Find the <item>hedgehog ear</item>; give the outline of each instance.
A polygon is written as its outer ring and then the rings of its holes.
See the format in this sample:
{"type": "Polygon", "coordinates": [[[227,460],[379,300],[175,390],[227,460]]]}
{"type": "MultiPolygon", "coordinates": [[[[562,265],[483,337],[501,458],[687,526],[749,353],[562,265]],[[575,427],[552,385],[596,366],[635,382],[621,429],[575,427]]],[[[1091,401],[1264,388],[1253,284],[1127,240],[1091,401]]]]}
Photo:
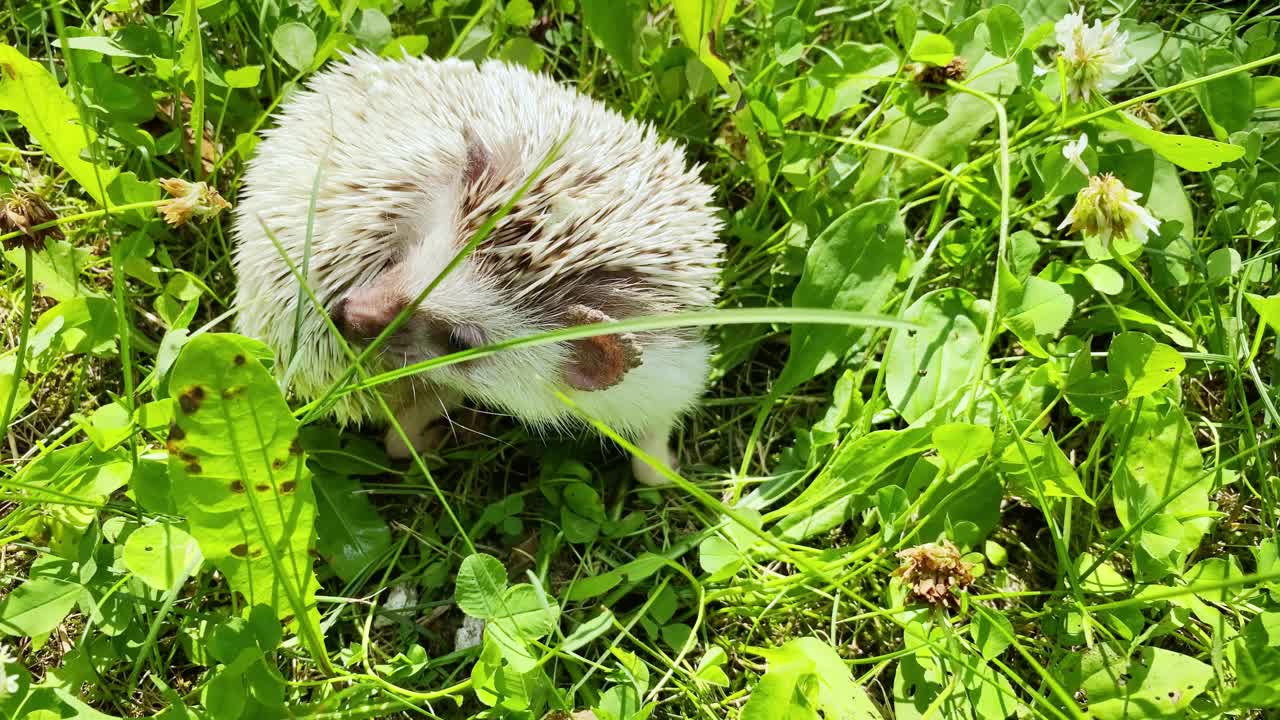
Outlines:
{"type": "Polygon", "coordinates": [[[464,184],[469,185],[473,184],[489,171],[493,164],[493,159],[491,151],[478,137],[468,125],[463,128],[462,133],[466,149],[463,174],[464,184]]]}
{"type": "MultiPolygon", "coordinates": [[[[628,372],[642,363],[641,345],[635,335],[630,333],[590,336],[570,342],[571,354],[564,368],[564,380],[572,388],[583,391],[594,391],[607,389],[621,382],[628,372]]],[[[566,310],[567,326],[585,325],[612,321],[613,319],[601,311],[581,305],[573,305],[566,310]]]]}

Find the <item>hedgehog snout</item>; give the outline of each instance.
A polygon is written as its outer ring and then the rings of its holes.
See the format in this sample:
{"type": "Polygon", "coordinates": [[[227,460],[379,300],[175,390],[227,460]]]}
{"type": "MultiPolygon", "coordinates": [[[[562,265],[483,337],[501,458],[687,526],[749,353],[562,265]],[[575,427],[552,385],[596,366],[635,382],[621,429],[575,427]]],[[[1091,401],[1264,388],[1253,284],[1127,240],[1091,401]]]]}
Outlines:
{"type": "Polygon", "coordinates": [[[408,303],[404,299],[376,288],[359,288],[349,293],[339,301],[331,312],[336,325],[346,338],[353,341],[368,341],[378,336],[392,322],[408,303]]]}

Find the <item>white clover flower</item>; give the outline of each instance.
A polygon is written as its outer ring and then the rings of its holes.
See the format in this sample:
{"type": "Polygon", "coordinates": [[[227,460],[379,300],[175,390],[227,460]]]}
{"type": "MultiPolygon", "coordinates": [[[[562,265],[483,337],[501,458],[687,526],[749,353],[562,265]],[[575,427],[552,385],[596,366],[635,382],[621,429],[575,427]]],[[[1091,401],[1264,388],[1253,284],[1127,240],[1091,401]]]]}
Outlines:
{"type": "Polygon", "coordinates": [[[1084,175],[1088,178],[1090,175],[1088,168],[1082,158],[1084,152],[1088,145],[1088,140],[1087,135],[1081,134],[1077,140],[1068,142],[1064,147],[1062,151],[1064,157],[1084,175]]]}
{"type": "Polygon", "coordinates": [[[1150,233],[1159,231],[1159,222],[1151,213],[1136,202],[1142,195],[1129,190],[1119,179],[1110,174],[1090,177],[1089,186],[1079,191],[1074,205],[1058,229],[1070,227],[1071,231],[1097,237],[1109,246],[1113,238],[1125,237],[1144,245],[1150,233]]]}
{"type": "Polygon", "coordinates": [[[1056,39],[1060,49],[1060,56],[1066,68],[1068,93],[1073,100],[1090,100],[1095,93],[1102,93],[1115,87],[1132,66],[1135,60],[1127,57],[1125,46],[1128,40],[1128,32],[1119,32],[1119,21],[1114,20],[1104,26],[1100,20],[1095,20],[1092,26],[1085,24],[1083,7],[1075,12],[1065,16],[1055,24],[1056,39]]]}
{"type": "Polygon", "coordinates": [[[0,644],[0,671],[3,671],[3,665],[7,663],[13,663],[17,662],[17,658],[12,654],[6,646],[0,644]]]}

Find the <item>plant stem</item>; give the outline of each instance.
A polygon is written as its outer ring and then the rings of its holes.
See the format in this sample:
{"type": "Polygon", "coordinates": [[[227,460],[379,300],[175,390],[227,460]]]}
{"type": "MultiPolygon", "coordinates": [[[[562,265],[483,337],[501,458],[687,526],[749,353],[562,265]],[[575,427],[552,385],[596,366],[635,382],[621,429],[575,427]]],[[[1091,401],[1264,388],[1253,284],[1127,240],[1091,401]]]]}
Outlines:
{"type": "Polygon", "coordinates": [[[1144,292],[1167,316],[1172,322],[1194,342],[1195,338],[1195,331],[1178,316],[1172,310],[1155,291],[1145,278],[1132,263],[1129,259],[1119,254],[1113,255],[1119,263],[1123,267],[1131,274],[1144,292]]]}
{"type": "MultiPolygon", "coordinates": [[[[4,412],[0,414],[0,419],[4,419],[6,435],[9,426],[23,376],[25,357],[27,353],[33,303],[33,262],[34,252],[29,245],[24,245],[23,307],[20,323],[20,333],[12,385],[5,401],[4,412]]],[[[17,456],[16,446],[12,449],[16,462],[17,456]]]]}
{"type": "Polygon", "coordinates": [[[156,207],[169,201],[169,199],[158,199],[160,200],[142,201],[128,204],[114,205],[109,208],[101,208],[94,210],[60,217],[54,220],[33,226],[27,231],[18,230],[0,235],[0,242],[2,242],[30,233],[75,222],[130,210],[156,207]]]}

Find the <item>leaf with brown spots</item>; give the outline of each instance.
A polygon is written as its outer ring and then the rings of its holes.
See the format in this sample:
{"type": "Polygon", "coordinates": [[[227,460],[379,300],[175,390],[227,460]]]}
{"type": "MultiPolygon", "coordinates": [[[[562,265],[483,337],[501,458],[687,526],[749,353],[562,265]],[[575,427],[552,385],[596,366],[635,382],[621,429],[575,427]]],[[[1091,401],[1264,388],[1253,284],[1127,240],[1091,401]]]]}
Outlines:
{"type": "Polygon", "coordinates": [[[314,533],[315,500],[304,454],[292,451],[300,429],[277,385],[249,343],[231,334],[206,334],[189,341],[174,364],[169,381],[170,393],[179,407],[169,439],[172,484],[175,506],[185,515],[205,557],[226,577],[231,589],[244,594],[249,607],[261,604],[271,607],[278,618],[297,617],[296,630],[316,651],[321,641],[314,595],[318,587],[308,550],[314,533]]]}

